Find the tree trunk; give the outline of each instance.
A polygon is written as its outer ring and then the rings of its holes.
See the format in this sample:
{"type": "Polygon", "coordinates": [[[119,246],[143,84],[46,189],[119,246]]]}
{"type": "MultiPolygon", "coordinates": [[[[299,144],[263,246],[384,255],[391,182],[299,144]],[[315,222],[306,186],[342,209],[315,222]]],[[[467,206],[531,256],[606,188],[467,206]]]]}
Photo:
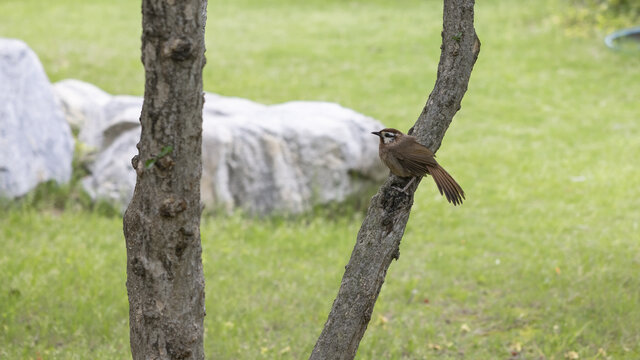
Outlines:
{"type": "MultiPolygon", "coordinates": [[[[341,285],[324,328],[310,356],[310,360],[337,359],[353,359],[369,322],[374,306],[391,262],[399,257],[399,247],[413,203],[413,195],[418,185],[418,180],[408,189],[409,195],[396,191],[392,186],[403,188],[405,180],[391,175],[372,199],[366,216],[358,234],[356,243],[342,279],[341,285]]],[[[474,28],[474,0],[444,0],[443,26],[441,52],[436,83],[419,118],[414,126],[409,132],[434,152],[439,148],[443,137],[456,112],[460,109],[461,101],[466,90],[472,69],[480,50],[480,43],[474,28]]]]}
{"type": "Polygon", "coordinates": [[[130,341],[133,359],[203,359],[204,280],[201,260],[200,217],[201,142],[203,97],[202,84],[202,69],[204,65],[204,28],[206,20],[206,0],[167,1],[163,0],[143,0],[142,41],[142,59],[145,69],[145,91],[141,119],[141,139],[137,146],[140,153],[131,160],[137,176],[133,198],[126,211],[123,223],[127,252],[127,287],[129,299],[130,341]]]}

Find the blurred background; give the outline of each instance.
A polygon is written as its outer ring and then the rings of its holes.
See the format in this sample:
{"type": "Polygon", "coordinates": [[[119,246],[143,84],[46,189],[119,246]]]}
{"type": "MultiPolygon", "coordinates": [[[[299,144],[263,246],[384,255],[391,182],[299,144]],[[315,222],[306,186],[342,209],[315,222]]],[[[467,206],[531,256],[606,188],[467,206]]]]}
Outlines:
{"type": "MultiPolygon", "coordinates": [[[[421,184],[401,247],[401,258],[392,264],[358,354],[358,359],[640,359],[640,168],[640,50],[634,45],[617,50],[606,47],[602,39],[613,31],[640,25],[640,3],[628,0],[545,0],[533,3],[487,0],[476,3],[476,30],[483,45],[459,113],[455,117],[437,154],[440,162],[464,188],[468,201],[455,209],[440,196],[430,179],[421,184]]],[[[272,105],[293,100],[317,100],[334,102],[406,132],[414,124],[435,82],[442,24],[442,1],[392,0],[363,1],[225,0],[208,2],[204,88],[209,92],[272,105]]],[[[126,259],[120,209],[107,201],[94,201],[80,184],[88,172],[81,142],[76,141],[71,179],[67,183],[46,182],[19,198],[0,200],[0,359],[129,359],[126,259]]],[[[309,355],[327,317],[370,197],[370,193],[359,198],[320,206],[301,214],[255,217],[240,212],[204,212],[201,229],[206,286],[205,351],[211,359],[301,359],[309,355]]],[[[141,2],[125,0],[57,1],[3,0],[0,4],[0,37],[22,39],[37,54],[51,83],[73,78],[91,83],[110,94],[143,95],[145,78],[140,58],[141,2]]]]}

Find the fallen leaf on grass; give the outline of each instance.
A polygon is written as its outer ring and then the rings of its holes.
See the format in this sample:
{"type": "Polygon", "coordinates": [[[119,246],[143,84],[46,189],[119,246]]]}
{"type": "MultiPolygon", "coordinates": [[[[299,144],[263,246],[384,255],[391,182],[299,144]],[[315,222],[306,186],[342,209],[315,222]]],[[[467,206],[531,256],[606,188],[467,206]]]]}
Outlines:
{"type": "Polygon", "coordinates": [[[575,360],[579,359],[579,354],[577,352],[573,351],[568,351],[564,356],[565,358],[571,360],[575,360]]]}
{"type": "Polygon", "coordinates": [[[466,333],[470,331],[470,328],[466,323],[461,325],[460,330],[461,332],[466,333]]]}
{"type": "Polygon", "coordinates": [[[513,354],[513,352],[519,353],[522,352],[522,347],[521,343],[517,342],[515,342],[510,346],[510,350],[513,354]]]}

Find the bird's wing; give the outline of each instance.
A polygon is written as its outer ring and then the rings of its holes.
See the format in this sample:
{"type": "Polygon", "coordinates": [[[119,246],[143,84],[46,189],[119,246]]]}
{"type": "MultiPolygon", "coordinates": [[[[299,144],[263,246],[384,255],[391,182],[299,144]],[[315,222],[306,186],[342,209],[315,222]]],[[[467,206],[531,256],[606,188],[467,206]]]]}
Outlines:
{"type": "Polygon", "coordinates": [[[389,149],[398,160],[403,167],[411,172],[413,176],[422,176],[429,172],[429,168],[435,167],[439,166],[434,157],[434,153],[426,147],[418,142],[413,136],[405,136],[408,138],[403,141],[400,141],[389,149]]]}

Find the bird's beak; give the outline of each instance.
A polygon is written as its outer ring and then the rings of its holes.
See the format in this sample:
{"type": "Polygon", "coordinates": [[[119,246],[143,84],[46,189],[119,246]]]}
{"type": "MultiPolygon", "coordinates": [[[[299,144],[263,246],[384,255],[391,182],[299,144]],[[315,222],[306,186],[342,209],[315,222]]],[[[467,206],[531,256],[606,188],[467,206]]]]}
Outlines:
{"type": "Polygon", "coordinates": [[[381,135],[379,131],[377,132],[370,132],[373,134],[377,136],[380,136],[381,135]]]}

